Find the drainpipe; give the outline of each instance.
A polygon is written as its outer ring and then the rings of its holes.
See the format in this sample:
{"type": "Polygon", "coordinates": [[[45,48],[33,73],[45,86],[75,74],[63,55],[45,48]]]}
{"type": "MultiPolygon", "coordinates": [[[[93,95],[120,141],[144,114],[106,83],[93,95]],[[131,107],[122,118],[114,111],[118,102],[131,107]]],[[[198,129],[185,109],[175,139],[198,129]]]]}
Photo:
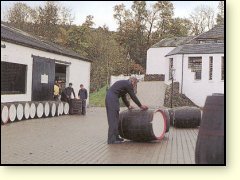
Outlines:
{"type": "Polygon", "coordinates": [[[183,83],[183,73],[184,59],[184,54],[182,54],[182,72],[181,85],[181,93],[182,95],[183,83]]]}

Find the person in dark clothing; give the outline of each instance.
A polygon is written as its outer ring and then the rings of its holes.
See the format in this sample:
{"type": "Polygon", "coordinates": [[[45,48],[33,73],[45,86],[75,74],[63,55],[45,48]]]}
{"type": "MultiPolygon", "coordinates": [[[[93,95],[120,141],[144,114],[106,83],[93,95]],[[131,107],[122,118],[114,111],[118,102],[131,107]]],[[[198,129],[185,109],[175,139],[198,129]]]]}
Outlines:
{"type": "Polygon", "coordinates": [[[74,98],[76,98],[75,95],[74,89],[72,87],[72,83],[69,83],[69,87],[65,88],[63,92],[62,91],[62,96],[61,100],[66,102],[70,103],[71,95],[73,92],[74,98]]]}
{"type": "Polygon", "coordinates": [[[106,99],[105,100],[107,115],[109,128],[108,131],[108,144],[117,144],[122,143],[123,139],[119,137],[118,129],[119,117],[120,106],[119,102],[119,98],[121,97],[124,103],[128,108],[128,109],[132,109],[133,108],[130,104],[126,97],[127,92],[128,93],[133,101],[143,110],[147,110],[149,108],[146,106],[141,104],[134,92],[134,87],[136,87],[138,79],[134,78],[130,78],[129,80],[121,80],[114,83],[109,89],[106,95],[106,99]]]}
{"type": "Polygon", "coordinates": [[[80,86],[80,89],[78,93],[78,96],[82,102],[82,114],[85,115],[86,113],[86,99],[88,98],[88,94],[86,89],[84,87],[82,83],[80,86]]]}

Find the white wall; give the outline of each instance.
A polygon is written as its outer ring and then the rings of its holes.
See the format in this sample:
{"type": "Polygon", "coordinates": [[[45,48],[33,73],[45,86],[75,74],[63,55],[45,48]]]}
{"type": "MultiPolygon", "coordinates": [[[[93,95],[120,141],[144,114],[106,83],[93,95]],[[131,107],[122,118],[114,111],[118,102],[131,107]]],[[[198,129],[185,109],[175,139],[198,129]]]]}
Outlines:
{"type": "Polygon", "coordinates": [[[221,54],[198,54],[184,55],[182,58],[182,55],[176,55],[165,57],[166,54],[171,51],[175,47],[164,47],[160,48],[150,48],[147,53],[147,67],[146,74],[165,74],[165,83],[170,84],[172,80],[169,80],[169,59],[173,57],[173,67],[176,69],[174,77],[174,81],[180,82],[180,91],[181,93],[182,73],[182,59],[184,56],[183,79],[183,84],[182,93],[192,100],[196,105],[203,107],[207,96],[213,93],[224,93],[224,81],[221,80],[221,57],[225,55],[221,54]],[[188,67],[188,57],[197,57],[202,56],[202,80],[195,80],[194,75],[195,75],[188,67]],[[209,80],[209,57],[213,55],[213,80],[209,80]]]}
{"type": "MultiPolygon", "coordinates": [[[[116,81],[123,80],[127,80],[132,76],[128,76],[120,75],[118,76],[111,76],[110,85],[111,87],[116,81]]],[[[144,75],[131,75],[135,77],[140,81],[143,81],[144,79],[144,75]]]]}
{"type": "MultiPolygon", "coordinates": [[[[221,57],[225,55],[222,54],[193,54],[189,55],[184,55],[183,80],[183,86],[182,93],[184,94],[196,104],[199,106],[203,107],[207,96],[212,94],[213,93],[224,93],[224,82],[221,78],[221,57]],[[188,57],[200,57],[198,56],[202,57],[202,76],[201,80],[195,80],[195,73],[188,69],[188,57]],[[213,73],[212,75],[213,79],[209,81],[209,57],[212,56],[213,58],[213,73]]],[[[175,81],[179,82],[180,84],[179,91],[181,91],[182,73],[181,69],[182,65],[182,55],[174,55],[166,58],[173,58],[174,64],[174,68],[176,68],[176,72],[174,77],[175,81]]]]}
{"type": "Polygon", "coordinates": [[[169,77],[168,78],[168,73],[169,63],[168,59],[166,59],[165,55],[169,53],[169,52],[175,48],[176,47],[163,47],[159,48],[150,48],[147,52],[147,61],[146,70],[146,74],[165,74],[165,81],[167,81],[169,77]],[[167,74],[167,78],[166,76],[167,74]]]}
{"type": "MultiPolygon", "coordinates": [[[[7,48],[1,48],[1,61],[23,64],[27,65],[27,85],[26,94],[18,95],[1,95],[1,102],[27,101],[31,101],[32,85],[32,68],[33,60],[32,55],[44,57],[62,61],[71,62],[71,64],[67,69],[67,74],[66,72],[67,79],[67,83],[72,82],[75,93],[77,94],[79,89],[80,84],[83,84],[88,91],[89,93],[90,85],[90,71],[91,63],[89,62],[83,61],[65,56],[55,54],[38,50],[18,45],[2,41],[1,40],[1,44],[5,44],[7,48]]],[[[89,99],[88,98],[87,104],[89,103],[89,99]]]]}

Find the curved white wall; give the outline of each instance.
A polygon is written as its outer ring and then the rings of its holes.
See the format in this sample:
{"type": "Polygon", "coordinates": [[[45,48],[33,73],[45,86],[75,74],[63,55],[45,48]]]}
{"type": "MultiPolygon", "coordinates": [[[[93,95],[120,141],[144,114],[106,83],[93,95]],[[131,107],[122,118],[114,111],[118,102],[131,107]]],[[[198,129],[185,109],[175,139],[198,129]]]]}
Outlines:
{"type": "Polygon", "coordinates": [[[150,48],[147,52],[147,61],[146,70],[146,74],[166,74],[165,77],[165,81],[168,80],[168,74],[169,62],[166,58],[165,55],[169,53],[169,52],[175,48],[176,47],[164,47],[160,48],[150,48]],[[167,78],[166,76],[167,74],[167,78]]]}

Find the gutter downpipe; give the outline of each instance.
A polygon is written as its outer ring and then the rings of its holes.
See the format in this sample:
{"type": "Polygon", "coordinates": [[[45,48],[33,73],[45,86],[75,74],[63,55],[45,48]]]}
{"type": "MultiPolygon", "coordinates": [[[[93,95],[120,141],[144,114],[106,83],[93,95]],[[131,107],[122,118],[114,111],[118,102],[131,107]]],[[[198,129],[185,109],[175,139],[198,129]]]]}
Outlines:
{"type": "Polygon", "coordinates": [[[182,54],[182,72],[181,85],[181,93],[182,95],[183,83],[183,73],[184,59],[184,54],[182,54]]]}

